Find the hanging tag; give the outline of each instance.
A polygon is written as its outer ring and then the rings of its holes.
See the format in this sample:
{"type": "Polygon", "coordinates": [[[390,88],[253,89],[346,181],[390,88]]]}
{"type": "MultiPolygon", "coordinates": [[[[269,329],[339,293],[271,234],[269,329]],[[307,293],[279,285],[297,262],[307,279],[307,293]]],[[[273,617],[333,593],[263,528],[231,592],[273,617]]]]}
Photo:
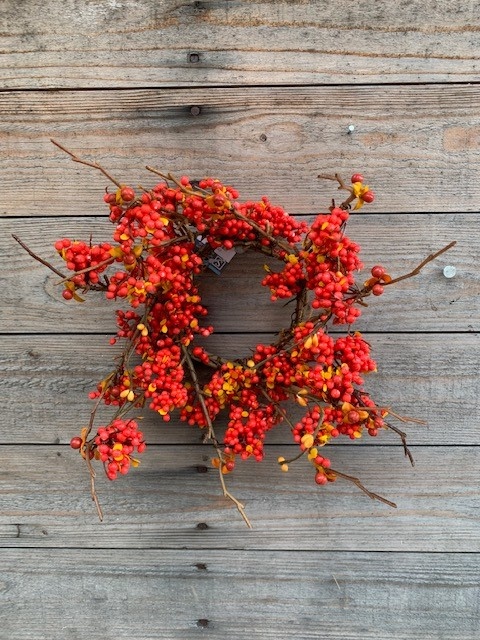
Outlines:
{"type": "Polygon", "coordinates": [[[234,248],[230,249],[226,249],[222,247],[219,247],[210,254],[206,259],[206,264],[212,271],[218,275],[220,275],[222,271],[228,264],[232,259],[236,252],[234,248]]]}
{"type": "MultiPolygon", "coordinates": [[[[236,252],[235,248],[229,249],[219,247],[213,251],[204,258],[204,264],[217,275],[220,275],[223,270],[235,256],[236,252]]],[[[196,240],[198,246],[200,247],[206,244],[206,239],[199,236],[196,240]]]]}

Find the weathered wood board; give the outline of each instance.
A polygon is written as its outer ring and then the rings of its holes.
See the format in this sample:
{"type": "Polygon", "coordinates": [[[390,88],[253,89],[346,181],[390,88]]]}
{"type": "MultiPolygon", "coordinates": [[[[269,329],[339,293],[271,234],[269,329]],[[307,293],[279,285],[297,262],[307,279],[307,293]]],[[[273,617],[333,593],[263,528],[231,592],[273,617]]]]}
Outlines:
{"type": "Polygon", "coordinates": [[[453,2],[449,0],[360,2],[330,2],[326,0],[187,0],[138,0],[98,2],[85,2],[50,0],[46,3],[33,0],[21,3],[3,0],[3,33],[0,41],[4,52],[1,68],[3,87],[16,89],[97,87],[104,88],[169,85],[218,85],[354,83],[479,81],[480,20],[474,2],[453,2]]]}
{"type": "MultiPolygon", "coordinates": [[[[366,336],[378,365],[378,372],[366,377],[366,388],[379,403],[402,415],[415,417],[426,421],[426,425],[395,423],[408,433],[408,442],[412,444],[434,445],[480,445],[480,433],[475,418],[480,409],[480,379],[477,368],[480,357],[480,336],[476,333],[428,334],[379,333],[366,336]]],[[[110,371],[120,347],[109,347],[107,336],[85,335],[78,337],[70,335],[20,335],[0,336],[0,391],[9,398],[2,411],[3,421],[9,427],[0,433],[0,444],[65,444],[87,422],[91,408],[87,395],[110,371]],[[81,351],[71,341],[79,339],[83,342],[81,351]]],[[[157,414],[146,409],[143,413],[142,427],[148,442],[161,444],[198,443],[202,432],[174,419],[166,425],[157,414]]],[[[223,334],[211,336],[206,344],[211,345],[213,351],[235,357],[245,356],[252,345],[274,338],[269,334],[223,334]]],[[[289,444],[292,439],[287,425],[268,434],[267,442],[289,444]]],[[[397,444],[399,437],[386,431],[375,440],[367,437],[365,443],[397,444]]],[[[107,421],[112,412],[107,410],[98,414],[107,421]]],[[[303,410],[292,410],[292,416],[300,418],[303,410]]]]}
{"type": "MultiPolygon", "coordinates": [[[[381,2],[328,2],[324,0],[62,0],[0,0],[0,392],[3,400],[0,439],[0,640],[185,640],[197,637],[238,640],[292,638],[303,640],[476,640],[480,635],[479,405],[480,195],[480,15],[474,2],[385,0],[381,2]],[[156,181],[144,165],[196,177],[212,174],[238,187],[244,199],[266,195],[295,215],[311,217],[341,197],[333,183],[316,178],[319,173],[362,171],[377,195],[375,204],[350,218],[349,234],[361,244],[366,274],[373,264],[385,264],[394,276],[408,272],[429,254],[456,239],[457,246],[369,305],[358,325],[370,343],[380,370],[365,381],[373,397],[398,413],[426,420],[428,425],[404,424],[416,465],[412,468],[393,432],[355,442],[340,440],[325,450],[334,468],[359,477],[368,488],[397,503],[396,509],[371,500],[346,480],[318,488],[307,461],[300,459],[282,474],[276,456],[295,453],[288,428],[272,431],[263,464],[247,462],[226,478],[230,491],[244,502],[254,528],[248,531],[233,505],[222,496],[217,473],[210,465],[211,450],[200,442],[202,433],[173,419],[168,426],[147,410],[141,423],[150,444],[135,472],[111,484],[98,470],[97,485],[106,519],[100,524],[90,497],[88,470],[67,443],[89,419],[88,390],[109,371],[117,347],[106,344],[115,329],[112,307],[98,295],[79,305],[62,300],[57,276],[29,257],[10,235],[17,234],[36,252],[60,267],[51,243],[60,236],[104,239],[109,229],[102,198],[107,181],[99,172],[74,163],[49,141],[51,137],[88,159],[100,162],[120,181],[149,186],[156,181]],[[457,267],[454,279],[442,275],[446,265],[457,267]]],[[[201,291],[216,331],[206,344],[232,358],[243,356],[259,341],[267,342],[289,321],[291,310],[269,302],[269,292],[261,287],[264,259],[237,257],[222,276],[202,276],[201,291]]]]}
{"type": "Polygon", "coordinates": [[[45,547],[198,548],[221,549],[322,550],[480,552],[480,529],[478,525],[480,456],[477,447],[411,447],[416,463],[411,467],[400,446],[381,447],[332,446],[328,453],[334,468],[359,478],[367,488],[396,503],[397,509],[372,500],[351,483],[340,479],[329,487],[318,487],[313,481],[313,468],[303,459],[291,465],[288,473],[280,472],[276,460],[278,455],[296,455],[295,446],[269,446],[266,461],[258,465],[251,460],[226,478],[228,488],[245,506],[254,529],[248,530],[231,502],[222,497],[217,470],[208,470],[211,453],[204,445],[150,446],[137,472],[112,483],[99,474],[97,486],[104,512],[104,522],[100,524],[90,496],[88,472],[82,463],[74,463],[71,451],[64,446],[0,446],[1,492],[0,537],[7,546],[45,547]]]}
{"type": "Polygon", "coordinates": [[[82,157],[102,163],[119,181],[150,186],[157,180],[145,170],[145,165],[197,178],[212,174],[236,186],[247,200],[266,194],[293,213],[312,214],[329,203],[337,187],[317,177],[319,173],[339,173],[347,179],[356,171],[362,171],[377,193],[375,212],[462,212],[479,210],[480,87],[476,84],[383,85],[379,86],[237,87],[85,91],[0,91],[1,133],[0,167],[3,183],[0,211],[1,216],[94,215],[103,209],[100,195],[107,184],[106,178],[92,169],[72,163],[68,156],[50,143],[52,137],[82,157]],[[350,134],[348,128],[352,123],[356,129],[350,134]]]}
{"type": "MultiPolygon", "coordinates": [[[[371,214],[365,217],[353,215],[348,228],[349,235],[363,247],[362,255],[366,268],[359,278],[361,284],[368,276],[367,268],[379,263],[386,265],[393,276],[398,276],[413,270],[424,258],[456,239],[457,245],[425,268],[416,278],[407,280],[388,290],[380,300],[372,296],[358,324],[359,329],[373,331],[478,331],[480,327],[480,277],[471,256],[480,255],[480,216],[476,214],[423,215],[401,214],[385,216],[371,214]],[[457,267],[458,277],[451,279],[444,278],[443,267],[452,263],[457,267]]],[[[58,283],[61,278],[31,258],[10,236],[14,232],[37,254],[62,269],[64,263],[56,254],[52,243],[61,236],[88,241],[91,233],[97,242],[107,239],[112,226],[106,219],[46,218],[30,220],[18,218],[0,221],[0,254],[5,262],[14,266],[2,275],[4,300],[9,303],[0,308],[0,321],[3,332],[113,332],[116,323],[110,306],[99,294],[83,304],[64,303],[58,283]]],[[[206,306],[211,309],[209,320],[220,332],[273,332],[289,324],[291,310],[280,303],[271,304],[269,291],[260,284],[265,275],[264,264],[268,261],[261,255],[236,256],[220,277],[208,272],[202,278],[201,286],[206,306]],[[220,285],[222,289],[222,304],[216,302],[220,285]]],[[[272,269],[278,269],[278,263],[271,262],[272,269]]]]}
{"type": "Polygon", "coordinates": [[[334,640],[377,640],[380,625],[383,640],[474,640],[478,638],[479,567],[478,557],[467,554],[402,553],[398,554],[305,551],[266,552],[252,551],[189,551],[85,550],[80,549],[52,550],[35,549],[29,552],[35,571],[29,571],[24,562],[25,550],[5,549],[1,552],[2,568],[1,594],[4,608],[0,609],[3,637],[13,640],[38,640],[40,628],[50,640],[87,637],[91,640],[110,640],[140,638],[147,640],[189,639],[204,637],[215,639],[249,640],[253,637],[275,640],[280,637],[293,637],[299,640],[330,638],[334,640]],[[68,612],[59,619],[59,610],[68,612]]]}

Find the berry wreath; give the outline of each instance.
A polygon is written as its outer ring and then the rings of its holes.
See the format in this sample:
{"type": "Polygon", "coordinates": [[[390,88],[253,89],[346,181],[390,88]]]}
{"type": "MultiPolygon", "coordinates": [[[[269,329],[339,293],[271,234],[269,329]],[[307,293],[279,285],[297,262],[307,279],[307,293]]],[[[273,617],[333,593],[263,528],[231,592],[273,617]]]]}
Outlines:
{"type": "MultiPolygon", "coordinates": [[[[103,195],[114,227],[113,241],[96,244],[62,238],[54,246],[72,274],[68,276],[32,252],[18,237],[14,236],[27,252],[62,278],[64,299],[83,301],[81,296],[91,291],[103,291],[108,300],[128,302],[129,310],[115,310],[118,330],[110,344],[121,341],[125,346],[116,366],[89,395],[95,402],[88,425],[70,443],[85,459],[90,474],[92,496],[101,520],[102,512],[95,488],[93,460],[102,461],[107,477],[113,480],[139,463],[135,456],[147,448],[137,421],[126,414],[146,405],[168,422],[176,409],[183,421],[204,429],[204,441],[214,446],[213,466],[217,467],[223,492],[235,505],[247,524],[251,526],[242,504],[227,490],[224,475],[232,472],[238,459],[263,460],[265,434],[281,423],[287,424],[300,450],[295,460],[304,455],[311,463],[315,482],[321,486],[340,478],[349,479],[372,498],[396,505],[366,488],[359,479],[332,468],[330,459],[323,455],[325,444],[341,435],[354,440],[365,434],[375,437],[381,429],[391,429],[401,437],[405,453],[413,463],[404,432],[387,420],[388,415],[406,421],[385,407],[378,406],[363,387],[363,376],[377,369],[361,332],[351,330],[368,295],[380,296],[386,287],[419,273],[426,264],[454,245],[454,241],[429,257],[409,273],[393,279],[380,264],[373,267],[369,278],[359,286],[354,276],[363,266],[359,258],[360,247],[345,234],[349,211],[374,201],[374,195],[358,173],[353,175],[349,186],[338,176],[318,176],[335,180],[348,195],[339,206],[333,201],[327,213],[318,215],[309,227],[263,197],[259,202],[241,201],[236,189],[210,177],[195,183],[184,176],[179,179],[146,167],[163,179],[151,189],[138,192],[114,179],[102,166],[79,157],[55,141],[51,141],[75,161],[100,170],[116,187],[116,192],[103,195]],[[220,271],[237,251],[257,251],[279,261],[279,271],[268,268],[261,284],[270,289],[271,301],[284,300],[294,303],[290,326],[278,330],[276,342],[258,345],[244,358],[231,360],[210,352],[198,341],[214,332],[205,322],[207,310],[202,304],[197,278],[205,268],[220,271]],[[108,425],[94,427],[96,411],[101,403],[115,407],[115,412],[108,425]],[[216,437],[217,419],[228,413],[228,422],[222,438],[216,437]],[[292,403],[304,409],[303,418],[294,422],[288,415],[292,403]],[[333,338],[328,329],[335,325],[345,325],[347,334],[333,338]],[[210,371],[205,382],[200,382],[199,368],[210,371]]],[[[287,472],[291,461],[279,456],[278,467],[287,472]]]]}

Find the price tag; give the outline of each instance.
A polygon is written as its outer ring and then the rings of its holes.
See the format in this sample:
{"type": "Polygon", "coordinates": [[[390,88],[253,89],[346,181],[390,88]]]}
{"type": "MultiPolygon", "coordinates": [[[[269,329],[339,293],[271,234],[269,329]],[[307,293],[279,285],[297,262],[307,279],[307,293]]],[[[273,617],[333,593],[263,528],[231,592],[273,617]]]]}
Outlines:
{"type": "MultiPolygon", "coordinates": [[[[224,268],[226,267],[236,254],[235,248],[227,249],[220,247],[213,251],[204,258],[204,264],[217,275],[220,275],[224,268]]],[[[200,246],[205,245],[207,241],[205,238],[197,237],[197,245],[200,246]]]]}

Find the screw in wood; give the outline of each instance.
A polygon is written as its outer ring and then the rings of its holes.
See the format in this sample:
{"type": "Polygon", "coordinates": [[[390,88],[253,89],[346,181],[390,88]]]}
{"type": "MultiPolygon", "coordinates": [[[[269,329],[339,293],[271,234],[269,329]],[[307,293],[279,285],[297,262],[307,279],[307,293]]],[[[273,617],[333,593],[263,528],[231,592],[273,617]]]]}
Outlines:
{"type": "Polygon", "coordinates": [[[443,271],[443,275],[447,278],[453,278],[456,274],[456,267],[452,265],[448,265],[444,267],[443,271]]]}

